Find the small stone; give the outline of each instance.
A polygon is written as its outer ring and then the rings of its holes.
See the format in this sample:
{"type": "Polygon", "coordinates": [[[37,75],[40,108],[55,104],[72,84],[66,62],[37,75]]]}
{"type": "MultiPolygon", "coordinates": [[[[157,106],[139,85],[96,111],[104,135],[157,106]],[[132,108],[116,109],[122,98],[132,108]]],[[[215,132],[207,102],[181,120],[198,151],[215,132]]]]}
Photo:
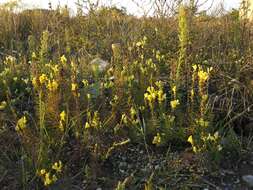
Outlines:
{"type": "Polygon", "coordinates": [[[245,175],[243,176],[242,177],[243,181],[246,182],[249,187],[253,187],[253,175],[245,175]]]}
{"type": "Polygon", "coordinates": [[[102,188],[98,188],[95,190],[102,190],[102,188]]]}

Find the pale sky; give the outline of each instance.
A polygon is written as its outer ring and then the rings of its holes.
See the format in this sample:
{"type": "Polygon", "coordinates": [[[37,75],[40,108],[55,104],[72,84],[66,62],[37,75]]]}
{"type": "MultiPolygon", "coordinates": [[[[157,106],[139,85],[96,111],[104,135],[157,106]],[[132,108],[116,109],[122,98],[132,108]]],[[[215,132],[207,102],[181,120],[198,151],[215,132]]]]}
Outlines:
{"type": "MultiPolygon", "coordinates": [[[[48,3],[51,2],[53,7],[55,7],[59,4],[62,5],[62,6],[67,4],[71,9],[75,10],[75,2],[78,0],[21,0],[22,4],[26,7],[48,8],[48,3]]],[[[103,4],[106,4],[115,5],[119,7],[123,7],[127,8],[127,11],[132,14],[140,14],[141,10],[139,10],[135,4],[130,0],[102,0],[103,4]]],[[[239,8],[240,2],[242,0],[214,0],[215,3],[214,8],[216,5],[216,7],[221,3],[223,2],[226,10],[229,10],[233,8],[239,8]]],[[[3,3],[7,2],[9,0],[0,0],[0,4],[3,3]]],[[[140,2],[144,1],[146,0],[137,0],[135,1],[140,2]]],[[[205,6],[205,7],[209,7],[207,3],[205,6]]],[[[210,3],[213,0],[209,0],[209,5],[210,3]]],[[[204,1],[206,0],[201,0],[204,1]]]]}

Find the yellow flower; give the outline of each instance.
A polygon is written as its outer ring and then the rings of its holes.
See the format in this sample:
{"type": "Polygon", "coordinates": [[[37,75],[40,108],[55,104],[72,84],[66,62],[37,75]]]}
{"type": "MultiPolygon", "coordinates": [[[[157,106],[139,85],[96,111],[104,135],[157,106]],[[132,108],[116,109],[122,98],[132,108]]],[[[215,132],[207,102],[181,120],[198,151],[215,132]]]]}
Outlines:
{"type": "Polygon", "coordinates": [[[66,115],[65,111],[62,111],[60,114],[60,120],[62,121],[66,121],[66,115]]]}
{"type": "Polygon", "coordinates": [[[55,174],[52,176],[52,181],[55,182],[57,181],[57,178],[55,174]]]}
{"type": "Polygon", "coordinates": [[[63,121],[60,121],[59,128],[62,133],[64,130],[64,128],[63,121]]]}
{"type": "Polygon", "coordinates": [[[202,127],[208,127],[209,123],[210,122],[206,121],[202,118],[198,120],[196,120],[197,124],[198,124],[202,127]]]}
{"type": "Polygon", "coordinates": [[[56,66],[51,66],[52,69],[55,74],[59,73],[59,69],[58,65],[54,65],[56,66]]]}
{"type": "Polygon", "coordinates": [[[195,71],[197,70],[197,65],[194,64],[192,67],[194,72],[195,71]]]}
{"type": "Polygon", "coordinates": [[[193,148],[193,152],[197,153],[197,147],[195,146],[191,147],[193,148]]]}
{"type": "Polygon", "coordinates": [[[89,123],[87,122],[86,121],[85,128],[86,129],[87,129],[91,127],[89,123]]]}
{"type": "Polygon", "coordinates": [[[36,88],[38,87],[37,78],[35,77],[32,78],[32,83],[35,89],[36,88]]]}
{"type": "Polygon", "coordinates": [[[47,80],[47,76],[44,74],[42,74],[39,78],[40,83],[41,85],[45,83],[47,80]]]}
{"type": "Polygon", "coordinates": [[[58,84],[54,79],[53,81],[49,81],[49,82],[47,86],[47,87],[49,90],[50,91],[56,91],[57,90],[59,85],[58,84]]]}
{"type": "Polygon", "coordinates": [[[35,59],[37,58],[35,57],[37,57],[35,52],[32,53],[32,58],[35,59]]]}
{"type": "Polygon", "coordinates": [[[56,171],[58,173],[62,172],[62,162],[61,161],[57,161],[59,162],[55,162],[52,166],[52,169],[56,171]]]}
{"type": "Polygon", "coordinates": [[[175,86],[172,87],[172,91],[173,93],[175,99],[176,97],[176,95],[177,87],[175,86]]]}
{"type": "Polygon", "coordinates": [[[159,90],[157,94],[158,96],[158,102],[161,104],[166,98],[166,94],[162,92],[164,91],[160,90],[159,90]]]}
{"type": "Polygon", "coordinates": [[[85,87],[89,86],[89,84],[88,80],[82,80],[82,82],[85,87]]]}
{"type": "Polygon", "coordinates": [[[198,76],[201,84],[202,83],[203,83],[207,81],[209,77],[209,76],[208,72],[206,72],[202,70],[198,71],[198,76]]]}
{"type": "Polygon", "coordinates": [[[173,109],[174,109],[179,105],[180,105],[178,98],[177,100],[174,100],[170,102],[172,110],[173,109]]]}
{"type": "Polygon", "coordinates": [[[134,109],[136,108],[131,107],[130,112],[132,117],[135,117],[137,114],[136,110],[134,109]]]}
{"type": "Polygon", "coordinates": [[[67,60],[65,56],[66,55],[62,55],[60,59],[63,64],[67,62],[67,60]]]}
{"type": "Polygon", "coordinates": [[[127,121],[127,117],[125,113],[123,115],[122,113],[121,120],[121,121],[125,124],[129,123],[127,121]]]}
{"type": "Polygon", "coordinates": [[[26,128],[27,120],[25,116],[24,116],[18,120],[17,124],[15,129],[17,130],[15,131],[20,131],[25,129],[26,128]]]}
{"type": "Polygon", "coordinates": [[[87,93],[87,95],[86,95],[88,100],[92,99],[91,98],[91,94],[87,93]]]}
{"type": "Polygon", "coordinates": [[[194,89],[192,89],[191,92],[191,96],[193,99],[195,92],[194,94],[194,89]]]}
{"type": "Polygon", "coordinates": [[[189,137],[187,141],[188,142],[192,145],[194,144],[192,135],[190,136],[189,137]]]}
{"type": "Polygon", "coordinates": [[[53,181],[52,181],[50,177],[50,173],[47,173],[45,174],[44,185],[47,186],[49,185],[52,184],[53,181]]]}
{"type": "Polygon", "coordinates": [[[41,177],[42,176],[46,174],[46,170],[45,169],[41,169],[40,172],[41,177]]]}
{"type": "Polygon", "coordinates": [[[4,110],[6,108],[7,104],[7,102],[6,101],[2,101],[0,104],[0,110],[4,110]]]}
{"type": "Polygon", "coordinates": [[[71,85],[71,89],[72,91],[76,91],[77,89],[77,84],[76,83],[72,83],[71,85]]]}
{"type": "Polygon", "coordinates": [[[152,142],[154,144],[159,145],[161,142],[161,137],[159,133],[157,133],[157,134],[154,138],[152,142]]]}

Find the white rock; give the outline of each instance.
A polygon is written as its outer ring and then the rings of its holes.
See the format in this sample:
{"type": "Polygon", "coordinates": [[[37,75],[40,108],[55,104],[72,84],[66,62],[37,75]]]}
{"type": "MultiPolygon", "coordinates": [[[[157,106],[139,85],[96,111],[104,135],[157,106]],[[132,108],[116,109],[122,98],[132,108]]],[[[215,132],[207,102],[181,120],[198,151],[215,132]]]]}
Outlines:
{"type": "Polygon", "coordinates": [[[242,177],[243,181],[246,182],[249,187],[253,187],[253,175],[245,175],[243,176],[242,177]]]}
{"type": "Polygon", "coordinates": [[[89,63],[92,65],[93,69],[97,69],[96,68],[101,72],[105,70],[109,64],[108,62],[100,58],[96,58],[94,59],[89,63]]]}

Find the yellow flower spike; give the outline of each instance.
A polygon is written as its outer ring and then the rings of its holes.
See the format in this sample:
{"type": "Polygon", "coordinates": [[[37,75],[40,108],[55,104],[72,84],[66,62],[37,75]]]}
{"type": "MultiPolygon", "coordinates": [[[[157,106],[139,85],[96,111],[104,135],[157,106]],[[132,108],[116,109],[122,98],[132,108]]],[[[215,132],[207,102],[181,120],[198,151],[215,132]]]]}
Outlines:
{"type": "Polygon", "coordinates": [[[153,144],[158,145],[161,143],[161,137],[159,133],[157,133],[157,134],[154,138],[152,142],[153,144]]]}
{"type": "Polygon", "coordinates": [[[87,93],[89,94],[86,95],[88,100],[92,99],[91,98],[91,94],[87,93]]]}
{"type": "Polygon", "coordinates": [[[180,106],[180,103],[178,99],[176,100],[174,100],[170,102],[172,110],[173,109],[175,109],[179,104],[180,106]]]}
{"type": "Polygon", "coordinates": [[[6,101],[2,101],[0,104],[0,109],[1,111],[5,109],[7,105],[7,102],[6,101]]]}
{"type": "Polygon", "coordinates": [[[25,116],[24,116],[18,120],[16,127],[15,126],[16,131],[20,131],[25,129],[26,128],[27,120],[25,116]]]}
{"type": "Polygon", "coordinates": [[[198,76],[201,84],[202,83],[203,83],[207,81],[209,77],[209,74],[206,72],[202,70],[201,70],[199,71],[198,72],[198,76]]]}

